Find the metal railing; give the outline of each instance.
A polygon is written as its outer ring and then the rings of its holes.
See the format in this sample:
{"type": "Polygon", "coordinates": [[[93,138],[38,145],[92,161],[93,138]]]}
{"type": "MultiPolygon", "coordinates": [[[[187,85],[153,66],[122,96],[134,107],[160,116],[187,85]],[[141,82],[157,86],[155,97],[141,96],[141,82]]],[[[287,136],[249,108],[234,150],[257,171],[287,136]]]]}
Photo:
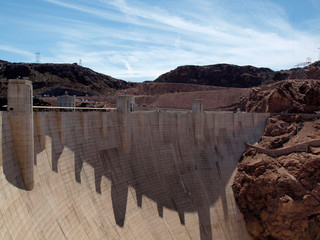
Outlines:
{"type": "Polygon", "coordinates": [[[82,112],[93,111],[108,112],[112,111],[116,111],[116,108],[97,108],[79,107],[65,107],[47,106],[33,106],[33,111],[37,111],[35,112],[42,111],[57,111],[55,112],[64,111],[78,111],[82,112]]]}

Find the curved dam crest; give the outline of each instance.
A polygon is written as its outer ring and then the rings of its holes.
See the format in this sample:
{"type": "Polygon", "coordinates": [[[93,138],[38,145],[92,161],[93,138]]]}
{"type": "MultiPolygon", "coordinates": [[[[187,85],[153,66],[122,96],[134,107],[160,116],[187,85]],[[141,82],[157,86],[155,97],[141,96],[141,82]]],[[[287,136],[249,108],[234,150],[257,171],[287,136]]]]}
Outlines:
{"type": "Polygon", "coordinates": [[[254,143],[259,140],[264,130],[268,114],[244,113],[225,113],[203,112],[199,118],[188,112],[133,112],[126,114],[114,112],[37,112],[33,113],[34,129],[34,187],[30,192],[26,190],[17,159],[10,123],[7,112],[1,112],[0,119],[1,123],[0,220],[0,239],[202,239],[249,239],[244,220],[235,203],[231,187],[238,160],[245,149],[245,143],[254,143]]]}

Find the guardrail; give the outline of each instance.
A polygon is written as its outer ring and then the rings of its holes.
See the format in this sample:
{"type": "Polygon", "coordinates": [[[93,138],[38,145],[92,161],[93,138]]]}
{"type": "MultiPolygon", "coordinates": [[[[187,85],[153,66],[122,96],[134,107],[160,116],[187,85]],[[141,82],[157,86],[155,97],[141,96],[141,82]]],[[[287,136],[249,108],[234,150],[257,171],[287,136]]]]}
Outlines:
{"type": "Polygon", "coordinates": [[[93,111],[108,112],[112,111],[116,111],[116,108],[97,108],[79,107],[64,107],[46,106],[33,106],[33,111],[37,112],[40,111],[58,111],[56,112],[63,111],[78,111],[82,112],[93,111]]]}

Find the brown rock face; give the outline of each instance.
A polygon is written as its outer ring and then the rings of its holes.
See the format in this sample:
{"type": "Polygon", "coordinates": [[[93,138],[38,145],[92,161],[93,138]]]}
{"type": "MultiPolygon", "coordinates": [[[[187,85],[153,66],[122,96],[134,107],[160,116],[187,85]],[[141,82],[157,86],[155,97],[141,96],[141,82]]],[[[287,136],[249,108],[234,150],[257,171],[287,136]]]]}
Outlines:
{"type": "Polygon", "coordinates": [[[320,60],[303,68],[295,68],[287,70],[276,71],[266,68],[259,68],[251,66],[240,66],[229,64],[219,64],[203,66],[188,65],[179,67],[158,77],[155,81],[160,82],[188,83],[197,84],[230,87],[239,87],[246,88],[256,86],[263,84],[268,84],[289,79],[320,79],[320,60]]]}
{"type": "Polygon", "coordinates": [[[295,136],[302,127],[302,119],[299,115],[293,116],[283,116],[279,115],[274,117],[269,118],[265,131],[264,136],[262,136],[262,140],[259,144],[260,146],[268,149],[272,149],[276,148],[283,147],[283,144],[288,142],[293,136],[295,136]]]}
{"type": "Polygon", "coordinates": [[[285,73],[288,74],[287,78],[290,79],[312,79],[320,79],[320,61],[317,61],[303,68],[299,68],[291,69],[286,71],[282,71],[285,75],[285,73]]]}
{"type": "Polygon", "coordinates": [[[271,93],[266,100],[267,102],[267,107],[266,111],[269,112],[279,112],[286,111],[290,105],[291,104],[291,100],[289,96],[281,89],[277,89],[271,92],[271,93]]]}
{"type": "MultiPolygon", "coordinates": [[[[238,167],[238,172],[234,181],[233,188],[236,200],[241,211],[244,215],[247,225],[248,230],[253,239],[258,240],[286,240],[290,239],[295,240],[303,240],[320,239],[320,161],[319,148],[311,147],[311,153],[305,152],[295,152],[275,158],[259,153],[252,149],[248,149],[243,155],[238,167]]],[[[293,146],[297,143],[319,138],[319,120],[311,122],[304,122],[298,117],[281,118],[279,116],[269,120],[264,137],[258,146],[268,145],[268,141],[264,138],[287,136],[284,144],[287,146],[293,146]],[[292,135],[291,133],[298,130],[296,129],[300,129],[299,133],[292,135]]]]}
{"type": "Polygon", "coordinates": [[[244,159],[239,165],[239,173],[233,187],[238,204],[246,219],[248,231],[254,239],[275,239],[279,240],[296,239],[320,239],[319,225],[320,215],[320,186],[319,182],[320,178],[320,157],[309,154],[299,154],[295,153],[291,154],[287,157],[281,157],[274,159],[262,154],[258,156],[252,152],[247,152],[244,159]]]}
{"type": "Polygon", "coordinates": [[[249,87],[257,86],[264,82],[273,77],[274,73],[271,69],[265,68],[259,68],[251,66],[239,66],[228,64],[215,64],[217,65],[197,66],[190,65],[186,66],[181,66],[173,70],[158,77],[154,82],[165,82],[186,83],[230,87],[248,88],[249,87]]]}
{"type": "Polygon", "coordinates": [[[250,93],[248,99],[246,106],[246,111],[253,112],[269,112],[273,113],[282,112],[287,112],[306,113],[316,111],[320,109],[320,80],[286,80],[275,84],[271,85],[267,88],[263,88],[259,87],[253,88],[250,93]]]}

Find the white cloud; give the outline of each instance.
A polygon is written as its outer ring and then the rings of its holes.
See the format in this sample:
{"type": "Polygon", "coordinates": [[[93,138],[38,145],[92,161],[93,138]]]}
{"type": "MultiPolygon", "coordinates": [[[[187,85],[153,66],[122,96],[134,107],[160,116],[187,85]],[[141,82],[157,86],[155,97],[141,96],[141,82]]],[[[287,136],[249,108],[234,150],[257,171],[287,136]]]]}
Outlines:
{"type": "MultiPolygon", "coordinates": [[[[42,62],[77,62],[82,58],[83,65],[117,78],[123,78],[127,80],[147,80],[154,79],[161,74],[180,65],[192,64],[205,65],[223,62],[242,65],[249,64],[257,66],[271,67],[275,69],[293,67],[295,63],[302,61],[307,57],[312,57],[315,61],[318,55],[317,48],[320,35],[300,31],[294,28],[289,21],[285,10],[270,1],[232,1],[234,6],[227,5],[228,2],[203,0],[165,1],[158,3],[163,6],[154,6],[147,2],[119,0],[73,1],[43,0],[60,8],[64,8],[73,12],[67,17],[63,17],[54,15],[45,17],[46,21],[22,20],[30,29],[34,29],[41,34],[50,36],[50,44],[41,55],[42,62]],[[76,18],[78,12],[82,17],[76,18]]],[[[6,51],[10,50],[29,58],[35,54],[12,48],[5,48],[0,46],[0,50],[6,51]]]]}
{"type": "Polygon", "coordinates": [[[181,36],[180,33],[175,42],[175,48],[180,49],[181,47],[181,36]]]}
{"type": "Polygon", "coordinates": [[[0,45],[0,50],[3,51],[16,54],[23,55],[24,57],[33,58],[31,57],[35,58],[35,53],[32,53],[15,47],[6,45],[0,45]]]}

